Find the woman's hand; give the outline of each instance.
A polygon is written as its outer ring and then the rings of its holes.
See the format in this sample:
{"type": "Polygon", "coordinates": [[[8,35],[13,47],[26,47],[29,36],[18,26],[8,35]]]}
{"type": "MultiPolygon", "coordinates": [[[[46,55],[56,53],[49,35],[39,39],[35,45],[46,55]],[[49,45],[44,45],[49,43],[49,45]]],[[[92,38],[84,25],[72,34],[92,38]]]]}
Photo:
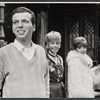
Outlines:
{"type": "Polygon", "coordinates": [[[97,66],[96,66],[91,69],[94,74],[97,75],[100,71],[100,64],[97,66]]]}

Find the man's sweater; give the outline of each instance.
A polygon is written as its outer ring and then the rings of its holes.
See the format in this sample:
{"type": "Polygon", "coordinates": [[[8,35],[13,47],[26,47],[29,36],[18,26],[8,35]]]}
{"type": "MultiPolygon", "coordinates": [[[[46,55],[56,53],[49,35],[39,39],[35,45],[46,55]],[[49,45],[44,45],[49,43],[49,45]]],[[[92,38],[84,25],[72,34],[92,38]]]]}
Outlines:
{"type": "Polygon", "coordinates": [[[14,45],[15,44],[11,43],[6,46],[1,48],[0,51],[0,90],[2,87],[2,83],[4,80],[3,89],[3,98],[45,98],[49,97],[49,74],[47,64],[47,62],[44,49],[40,46],[35,44],[35,53],[33,57],[30,61],[25,58],[17,49],[14,45]]]}

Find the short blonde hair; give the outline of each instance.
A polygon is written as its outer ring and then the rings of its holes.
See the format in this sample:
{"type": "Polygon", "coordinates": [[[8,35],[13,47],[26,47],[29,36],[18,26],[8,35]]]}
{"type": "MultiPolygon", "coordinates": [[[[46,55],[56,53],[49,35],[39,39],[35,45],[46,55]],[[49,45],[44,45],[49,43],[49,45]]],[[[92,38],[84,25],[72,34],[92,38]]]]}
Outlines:
{"type": "Polygon", "coordinates": [[[49,43],[51,41],[55,40],[56,41],[60,41],[61,43],[61,36],[59,32],[55,31],[52,31],[48,33],[47,32],[45,40],[45,44],[49,43]]]}

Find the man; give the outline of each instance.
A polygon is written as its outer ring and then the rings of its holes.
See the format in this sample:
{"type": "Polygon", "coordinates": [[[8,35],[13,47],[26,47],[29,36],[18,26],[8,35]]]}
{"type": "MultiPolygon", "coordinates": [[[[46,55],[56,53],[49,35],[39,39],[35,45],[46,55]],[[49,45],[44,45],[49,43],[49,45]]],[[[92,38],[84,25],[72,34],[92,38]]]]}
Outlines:
{"type": "Polygon", "coordinates": [[[45,54],[45,50],[41,46],[37,45],[32,42],[32,35],[35,30],[35,16],[33,12],[29,9],[24,7],[17,7],[12,13],[12,30],[16,37],[14,41],[14,43],[11,43],[6,46],[2,47],[0,50],[0,89],[2,89],[2,97],[5,98],[48,98],[49,96],[49,73],[47,65],[47,62],[45,54]],[[2,88],[3,86],[3,90],[2,88]],[[5,84],[2,84],[3,83],[5,84]]]}

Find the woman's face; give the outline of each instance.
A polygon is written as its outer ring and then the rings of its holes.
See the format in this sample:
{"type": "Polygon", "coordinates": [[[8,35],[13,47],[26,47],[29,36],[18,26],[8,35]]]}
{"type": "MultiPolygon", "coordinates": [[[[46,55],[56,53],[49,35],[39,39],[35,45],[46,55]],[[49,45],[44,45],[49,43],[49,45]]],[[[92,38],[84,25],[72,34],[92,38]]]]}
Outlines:
{"type": "Polygon", "coordinates": [[[83,47],[75,49],[78,51],[76,52],[79,52],[83,54],[86,54],[87,48],[86,47],[83,47]]]}
{"type": "Polygon", "coordinates": [[[52,54],[56,54],[58,52],[61,45],[61,42],[59,41],[50,41],[48,44],[49,53],[50,51],[52,54]]]}

